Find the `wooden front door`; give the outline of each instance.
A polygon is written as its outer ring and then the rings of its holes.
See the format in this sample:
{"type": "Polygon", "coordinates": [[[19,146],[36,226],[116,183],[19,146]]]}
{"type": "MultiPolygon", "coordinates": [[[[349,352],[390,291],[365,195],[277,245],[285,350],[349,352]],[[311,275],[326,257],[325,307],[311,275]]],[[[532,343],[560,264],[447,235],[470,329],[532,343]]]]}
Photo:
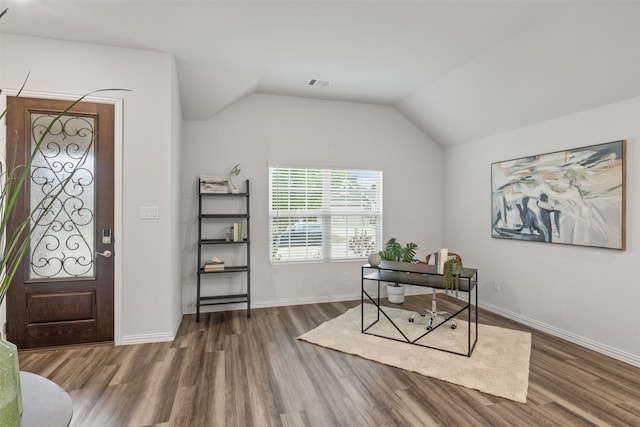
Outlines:
{"type": "MultiPolygon", "coordinates": [[[[113,267],[114,179],[113,175],[114,145],[114,105],[83,102],[64,114],[50,129],[31,166],[31,178],[26,181],[13,218],[8,227],[17,227],[29,213],[38,208],[53,184],[65,183],[55,203],[51,204],[44,219],[34,227],[26,253],[7,294],[7,338],[21,349],[110,341],[114,340],[114,280],[113,267]]],[[[17,97],[8,99],[7,130],[7,164],[19,167],[25,165],[42,131],[72,102],[17,97]]]]}

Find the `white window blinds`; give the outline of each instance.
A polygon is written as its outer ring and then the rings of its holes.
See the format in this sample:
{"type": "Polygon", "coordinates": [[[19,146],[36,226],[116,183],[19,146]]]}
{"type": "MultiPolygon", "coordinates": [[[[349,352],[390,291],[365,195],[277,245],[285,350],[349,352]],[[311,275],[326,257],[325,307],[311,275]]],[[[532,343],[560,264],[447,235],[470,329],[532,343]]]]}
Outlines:
{"type": "Polygon", "coordinates": [[[270,185],[270,235],[271,261],[276,262],[287,262],[325,260],[342,260],[367,257],[370,252],[381,250],[382,224],[382,172],[374,170],[309,168],[287,167],[269,167],[270,185]]]}

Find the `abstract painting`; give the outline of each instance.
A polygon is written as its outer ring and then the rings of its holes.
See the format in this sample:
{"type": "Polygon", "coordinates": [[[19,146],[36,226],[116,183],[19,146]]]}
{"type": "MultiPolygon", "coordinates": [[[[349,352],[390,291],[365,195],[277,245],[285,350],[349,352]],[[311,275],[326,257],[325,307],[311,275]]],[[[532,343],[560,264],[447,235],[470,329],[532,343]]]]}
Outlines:
{"type": "Polygon", "coordinates": [[[626,140],[612,142],[493,163],[491,167],[492,181],[492,237],[499,238],[607,248],[625,250],[625,228],[626,140]]]}

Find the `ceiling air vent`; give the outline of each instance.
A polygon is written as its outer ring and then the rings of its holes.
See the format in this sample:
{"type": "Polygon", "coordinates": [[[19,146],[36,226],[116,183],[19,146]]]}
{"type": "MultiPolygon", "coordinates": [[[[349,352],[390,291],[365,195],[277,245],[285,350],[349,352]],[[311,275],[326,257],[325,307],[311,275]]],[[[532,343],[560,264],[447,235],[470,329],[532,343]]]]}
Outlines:
{"type": "Polygon", "coordinates": [[[309,86],[322,87],[327,87],[330,83],[329,81],[325,80],[311,79],[308,83],[309,86]]]}

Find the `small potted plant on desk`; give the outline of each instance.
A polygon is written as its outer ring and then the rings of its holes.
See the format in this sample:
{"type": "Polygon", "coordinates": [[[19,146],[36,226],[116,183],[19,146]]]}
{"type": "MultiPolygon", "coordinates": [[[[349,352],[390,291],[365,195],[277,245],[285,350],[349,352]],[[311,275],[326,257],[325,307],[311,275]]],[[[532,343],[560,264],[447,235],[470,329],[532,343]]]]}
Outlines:
{"type": "Polygon", "coordinates": [[[459,288],[459,279],[462,268],[462,263],[456,259],[449,259],[444,263],[443,274],[443,286],[446,292],[449,293],[449,291],[455,291],[456,297],[457,299],[459,288]]]}
{"type": "Polygon", "coordinates": [[[453,258],[448,260],[444,263],[443,274],[443,286],[447,294],[451,294],[455,292],[455,297],[458,298],[458,294],[460,287],[460,277],[469,277],[473,276],[473,272],[464,268],[462,262],[458,259],[453,258]]]}
{"type": "MultiPolygon", "coordinates": [[[[395,238],[391,238],[386,244],[384,249],[378,253],[381,259],[389,261],[414,263],[418,261],[415,257],[417,246],[414,242],[408,243],[403,247],[395,238]]],[[[388,301],[392,303],[399,304],[404,302],[405,289],[404,285],[397,283],[389,283],[387,286],[388,301]]]]}

